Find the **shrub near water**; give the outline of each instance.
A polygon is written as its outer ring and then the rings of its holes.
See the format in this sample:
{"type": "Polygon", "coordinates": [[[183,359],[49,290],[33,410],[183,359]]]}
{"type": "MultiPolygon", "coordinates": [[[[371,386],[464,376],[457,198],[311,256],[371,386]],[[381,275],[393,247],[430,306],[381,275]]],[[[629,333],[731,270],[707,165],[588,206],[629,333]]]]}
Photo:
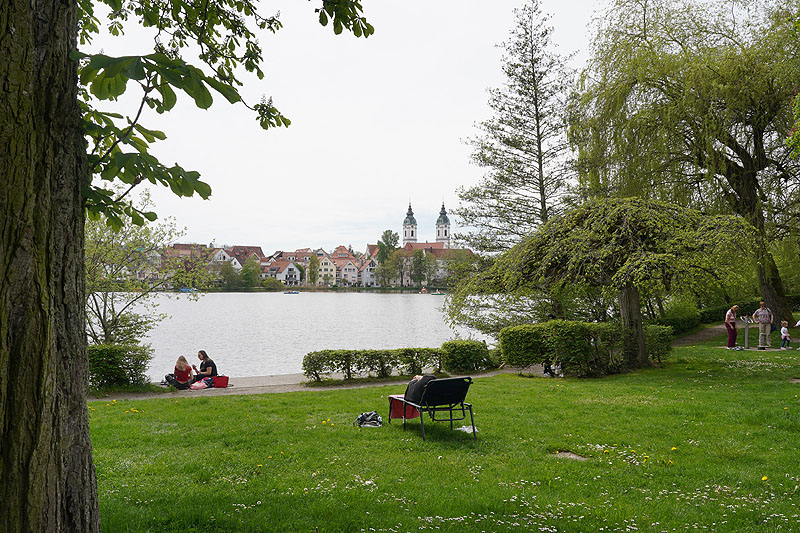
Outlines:
{"type": "Polygon", "coordinates": [[[321,381],[324,375],[329,375],[333,373],[342,373],[347,380],[352,379],[354,374],[365,372],[380,377],[387,377],[391,375],[394,369],[398,369],[410,375],[422,373],[424,369],[433,369],[439,372],[442,367],[442,350],[434,348],[402,348],[393,350],[324,350],[308,353],[303,360],[303,371],[308,378],[315,381],[321,381]]]}
{"type": "Polygon", "coordinates": [[[454,340],[443,343],[442,348],[442,363],[446,371],[450,372],[461,373],[470,372],[490,367],[491,365],[489,350],[487,346],[484,342],[472,340],[454,340]]]}
{"type": "MultiPolygon", "coordinates": [[[[625,331],[618,323],[589,323],[574,321],[553,320],[540,324],[513,326],[505,328],[500,332],[500,348],[504,362],[512,366],[524,367],[547,362],[560,363],[566,374],[578,376],[593,376],[621,372],[624,368],[623,344],[625,331]]],[[[659,362],[666,357],[670,350],[672,331],[669,326],[660,326],[650,325],[645,327],[646,346],[651,359],[659,362]]]]}
{"type": "Polygon", "coordinates": [[[149,381],[145,371],[152,357],[152,352],[149,346],[129,345],[93,345],[88,347],[89,365],[89,375],[90,385],[94,387],[102,387],[126,385],[144,385],[149,381]]]}

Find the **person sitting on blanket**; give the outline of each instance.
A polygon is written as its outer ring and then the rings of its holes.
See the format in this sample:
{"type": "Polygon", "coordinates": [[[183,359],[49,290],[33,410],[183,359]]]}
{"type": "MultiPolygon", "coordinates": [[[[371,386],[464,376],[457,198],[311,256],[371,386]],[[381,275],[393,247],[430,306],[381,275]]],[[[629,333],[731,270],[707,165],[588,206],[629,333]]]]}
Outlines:
{"type": "Polygon", "coordinates": [[[185,357],[182,355],[177,359],[173,374],[169,374],[165,376],[165,379],[170,385],[175,387],[180,390],[187,390],[192,382],[192,369],[185,357]]]}
{"type": "Polygon", "coordinates": [[[198,353],[198,357],[201,362],[199,370],[196,365],[192,365],[196,374],[193,383],[208,377],[218,376],[217,368],[213,360],[212,361],[204,350],[200,350],[198,353]]]}
{"type": "Polygon", "coordinates": [[[189,389],[192,379],[192,369],[184,355],[179,356],[174,369],[175,379],[175,387],[181,390],[189,389]]]}
{"type": "Polygon", "coordinates": [[[404,394],[404,400],[413,403],[418,404],[421,399],[424,389],[428,382],[436,379],[436,376],[432,375],[415,375],[409,383],[404,394]]]}

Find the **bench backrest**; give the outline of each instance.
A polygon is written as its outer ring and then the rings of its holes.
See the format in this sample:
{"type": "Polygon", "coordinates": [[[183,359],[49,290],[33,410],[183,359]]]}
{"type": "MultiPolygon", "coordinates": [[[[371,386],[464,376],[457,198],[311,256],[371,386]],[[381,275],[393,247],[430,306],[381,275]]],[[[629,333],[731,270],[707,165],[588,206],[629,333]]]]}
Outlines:
{"type": "Polygon", "coordinates": [[[462,377],[458,378],[453,378],[435,379],[426,384],[419,405],[426,406],[430,406],[449,405],[463,402],[465,398],[472,381],[472,377],[462,377]]]}

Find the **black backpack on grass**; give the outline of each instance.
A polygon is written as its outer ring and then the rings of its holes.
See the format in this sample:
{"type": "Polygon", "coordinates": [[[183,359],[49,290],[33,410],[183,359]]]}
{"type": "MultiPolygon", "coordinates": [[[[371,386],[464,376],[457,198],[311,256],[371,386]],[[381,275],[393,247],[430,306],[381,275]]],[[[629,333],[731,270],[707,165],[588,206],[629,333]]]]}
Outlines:
{"type": "Polygon", "coordinates": [[[382,427],[382,419],[375,410],[370,412],[365,412],[359,415],[353,423],[354,425],[358,425],[360,427],[382,427]]]}

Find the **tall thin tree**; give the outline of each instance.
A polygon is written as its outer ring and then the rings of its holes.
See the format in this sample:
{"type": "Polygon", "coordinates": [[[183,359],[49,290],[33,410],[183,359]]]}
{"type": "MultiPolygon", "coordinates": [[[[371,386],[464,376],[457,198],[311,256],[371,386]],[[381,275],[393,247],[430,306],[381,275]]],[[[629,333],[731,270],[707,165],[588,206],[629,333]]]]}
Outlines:
{"type": "Polygon", "coordinates": [[[489,90],[489,105],[495,115],[479,125],[480,134],[468,141],[474,148],[473,161],[487,171],[478,185],[458,190],[461,203],[454,213],[462,219],[462,225],[474,228],[473,232],[456,236],[476,251],[491,253],[508,249],[537,227],[548,220],[559,205],[567,180],[568,146],[566,140],[564,108],[571,76],[566,64],[570,57],[555,53],[549,15],[542,13],[539,0],[533,0],[515,12],[515,23],[508,40],[501,45],[505,51],[502,68],[505,79],[504,87],[489,90]]]}

